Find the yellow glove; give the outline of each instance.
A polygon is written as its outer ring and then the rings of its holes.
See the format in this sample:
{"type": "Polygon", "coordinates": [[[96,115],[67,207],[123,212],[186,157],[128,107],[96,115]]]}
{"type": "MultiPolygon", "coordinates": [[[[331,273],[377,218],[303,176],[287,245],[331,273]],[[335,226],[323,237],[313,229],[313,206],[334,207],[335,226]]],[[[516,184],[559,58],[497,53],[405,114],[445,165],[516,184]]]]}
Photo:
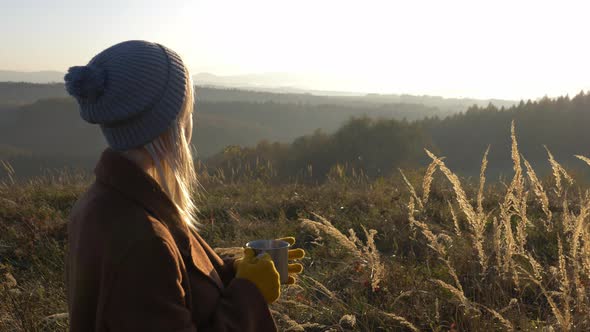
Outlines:
{"type": "Polygon", "coordinates": [[[236,278],[246,279],[254,283],[263,295],[267,303],[271,303],[277,300],[280,295],[280,277],[270,256],[266,253],[259,258],[255,256],[254,250],[250,248],[244,248],[244,257],[236,260],[234,264],[236,268],[236,278]]]}
{"type": "MultiPolygon", "coordinates": [[[[288,264],[288,270],[289,276],[288,280],[286,284],[294,284],[296,281],[295,275],[300,274],[303,270],[303,265],[296,263],[288,264]]],[[[305,255],[305,250],[298,248],[300,249],[290,249],[288,252],[288,259],[291,260],[302,259],[305,255]]],[[[285,237],[278,239],[289,243],[291,246],[295,244],[295,237],[285,237]]]]}

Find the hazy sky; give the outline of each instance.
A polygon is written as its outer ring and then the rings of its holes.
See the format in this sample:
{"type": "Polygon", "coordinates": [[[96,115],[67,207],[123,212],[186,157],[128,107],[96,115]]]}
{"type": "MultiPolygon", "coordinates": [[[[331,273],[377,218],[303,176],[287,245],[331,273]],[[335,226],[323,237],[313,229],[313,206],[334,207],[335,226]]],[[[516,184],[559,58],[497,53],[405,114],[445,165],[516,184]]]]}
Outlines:
{"type": "Polygon", "coordinates": [[[81,0],[0,0],[0,69],[31,71],[48,69],[66,71],[69,66],[86,64],[92,56],[111,45],[127,39],[143,39],[160,42],[174,49],[184,57],[193,73],[208,72],[223,75],[276,72],[295,74],[310,88],[320,89],[503,98],[536,98],[545,95],[553,96],[590,89],[590,1],[473,0],[335,1],[314,0],[308,1],[248,1],[116,0],[85,1],[81,0]]]}

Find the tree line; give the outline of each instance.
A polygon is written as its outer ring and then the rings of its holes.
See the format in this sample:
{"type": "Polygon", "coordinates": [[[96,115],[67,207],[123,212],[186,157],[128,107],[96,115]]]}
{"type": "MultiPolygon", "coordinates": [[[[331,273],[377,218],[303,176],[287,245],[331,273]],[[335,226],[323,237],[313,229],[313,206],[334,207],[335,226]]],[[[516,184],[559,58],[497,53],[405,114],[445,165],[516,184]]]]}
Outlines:
{"type": "Polygon", "coordinates": [[[548,150],[563,164],[574,171],[583,172],[583,165],[575,158],[576,154],[590,156],[590,132],[586,129],[590,120],[590,94],[582,91],[572,98],[565,96],[554,98],[545,97],[537,101],[523,101],[509,108],[497,107],[491,103],[484,107],[474,105],[464,112],[443,118],[435,116],[413,121],[359,117],[351,119],[333,133],[317,131],[313,134],[300,137],[287,144],[261,142],[255,147],[231,147],[209,159],[209,165],[214,168],[222,168],[229,174],[238,170],[254,170],[272,167],[272,171],[275,176],[286,178],[300,177],[305,174],[314,181],[325,179],[336,164],[345,166],[370,177],[376,177],[396,172],[397,168],[424,167],[428,162],[424,148],[447,158],[449,166],[464,175],[477,175],[484,152],[490,146],[488,171],[495,174],[508,174],[512,168],[510,132],[510,123],[515,120],[519,148],[523,155],[543,173],[549,171],[548,150]]]}

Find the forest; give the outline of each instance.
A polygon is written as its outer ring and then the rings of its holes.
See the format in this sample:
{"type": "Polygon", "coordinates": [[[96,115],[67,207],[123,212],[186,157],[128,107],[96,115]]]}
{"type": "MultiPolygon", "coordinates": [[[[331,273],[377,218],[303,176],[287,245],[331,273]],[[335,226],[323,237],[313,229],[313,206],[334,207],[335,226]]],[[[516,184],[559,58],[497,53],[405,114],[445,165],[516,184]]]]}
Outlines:
{"type": "Polygon", "coordinates": [[[448,158],[449,164],[459,173],[465,175],[478,175],[482,154],[490,146],[488,171],[495,176],[512,171],[509,133],[510,123],[514,120],[519,130],[520,149],[539,170],[543,175],[549,171],[548,152],[553,151],[567,167],[583,172],[583,165],[573,155],[578,154],[586,155],[590,153],[590,133],[584,128],[590,119],[590,95],[582,91],[574,97],[544,98],[537,101],[527,101],[508,108],[500,107],[490,104],[484,107],[472,106],[465,111],[443,118],[434,116],[414,121],[361,117],[351,119],[333,133],[329,133],[319,130],[312,134],[299,137],[290,143],[282,144],[262,141],[256,147],[248,148],[234,146],[208,159],[210,165],[227,169],[255,169],[265,165],[273,165],[273,172],[279,177],[295,177],[307,173],[313,173],[308,178],[323,181],[335,165],[344,165],[371,178],[390,175],[399,168],[421,166],[426,162],[425,147],[448,158]]]}

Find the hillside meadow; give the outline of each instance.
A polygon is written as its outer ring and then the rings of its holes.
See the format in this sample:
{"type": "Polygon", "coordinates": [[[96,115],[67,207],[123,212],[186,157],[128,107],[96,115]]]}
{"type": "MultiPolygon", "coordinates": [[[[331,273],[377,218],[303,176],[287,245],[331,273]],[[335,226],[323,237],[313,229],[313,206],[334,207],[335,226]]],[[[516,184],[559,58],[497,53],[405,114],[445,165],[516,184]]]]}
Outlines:
{"type": "MultiPolygon", "coordinates": [[[[234,180],[222,171],[212,173],[201,170],[202,189],[199,195],[203,236],[222,254],[235,254],[236,247],[252,239],[294,235],[309,255],[302,261],[306,269],[295,286],[284,286],[281,299],[270,307],[282,331],[584,331],[590,330],[590,231],[589,227],[590,191],[571,176],[547,150],[548,162],[553,172],[553,176],[541,178],[519,150],[513,126],[511,149],[514,164],[512,178],[486,184],[487,151],[483,151],[480,178],[461,179],[445,164],[446,160],[426,150],[431,162],[423,168],[404,169],[394,175],[372,179],[355,170],[339,165],[334,166],[325,182],[314,184],[293,183],[278,185],[272,182],[271,176],[245,177],[234,180]]],[[[63,279],[67,214],[77,198],[93,180],[92,175],[50,171],[44,176],[24,181],[5,180],[0,186],[0,331],[64,331],[68,327],[63,279]]],[[[585,156],[577,156],[582,164],[590,162],[585,156]]],[[[13,172],[7,163],[4,171],[13,172]]]]}

